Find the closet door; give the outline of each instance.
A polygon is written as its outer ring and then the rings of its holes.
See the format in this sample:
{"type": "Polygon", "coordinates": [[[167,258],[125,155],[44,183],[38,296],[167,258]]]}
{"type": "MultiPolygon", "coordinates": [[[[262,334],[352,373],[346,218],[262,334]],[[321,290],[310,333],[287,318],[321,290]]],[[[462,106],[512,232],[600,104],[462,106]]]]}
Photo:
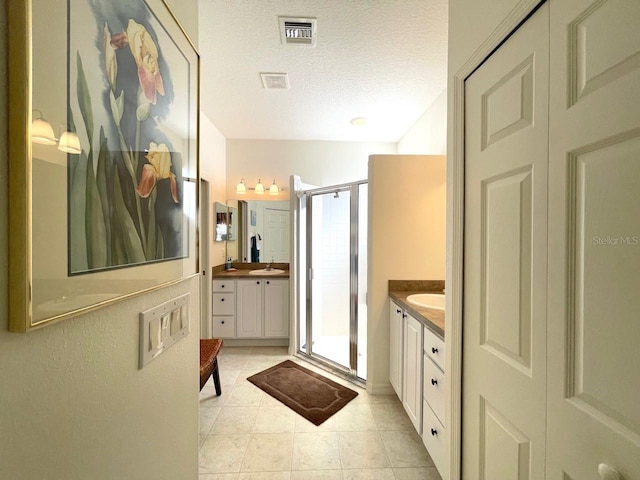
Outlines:
{"type": "Polygon", "coordinates": [[[640,0],[563,0],[551,2],[550,180],[549,191],[549,363],[548,416],[548,478],[557,480],[640,479],[640,42],[640,0]],[[600,463],[618,471],[621,476],[603,466],[598,470],[600,463]]]}
{"type": "Polygon", "coordinates": [[[523,480],[543,478],[545,460],[547,231],[548,101],[548,5],[544,5],[517,31],[465,82],[465,210],[463,354],[462,475],[463,480],[523,480]]]}

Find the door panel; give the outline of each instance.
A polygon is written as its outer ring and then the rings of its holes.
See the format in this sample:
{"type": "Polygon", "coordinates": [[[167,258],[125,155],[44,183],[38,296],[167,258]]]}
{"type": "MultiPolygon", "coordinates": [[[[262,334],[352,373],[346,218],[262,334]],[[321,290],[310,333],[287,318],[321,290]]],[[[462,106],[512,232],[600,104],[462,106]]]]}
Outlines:
{"type": "Polygon", "coordinates": [[[420,322],[408,314],[403,314],[404,320],[404,349],[403,368],[405,381],[403,384],[403,405],[411,421],[419,434],[422,432],[422,382],[423,338],[422,334],[423,328],[420,322]]]}
{"type": "Polygon", "coordinates": [[[290,212],[287,210],[281,210],[265,208],[264,212],[265,216],[264,223],[264,234],[265,238],[264,242],[265,248],[262,260],[264,262],[289,262],[289,234],[290,212]]]}
{"type": "Polygon", "coordinates": [[[568,0],[552,3],[551,39],[552,43],[550,104],[549,267],[549,359],[557,368],[549,369],[548,407],[548,478],[599,480],[598,465],[603,462],[618,470],[625,480],[640,478],[640,352],[638,348],[640,299],[640,216],[638,212],[638,194],[640,188],[640,4],[637,0],[568,0]]]}
{"type": "Polygon", "coordinates": [[[533,209],[531,164],[523,169],[501,175],[497,178],[484,181],[481,201],[483,256],[481,260],[481,300],[483,308],[480,313],[480,341],[486,350],[530,375],[531,365],[531,302],[532,240],[531,233],[533,209]]]}
{"type": "Polygon", "coordinates": [[[538,479],[544,476],[545,454],[546,362],[546,290],[548,123],[548,6],[544,5],[488,59],[465,83],[465,274],[464,278],[462,476],[465,480],[484,479],[538,479]]]}

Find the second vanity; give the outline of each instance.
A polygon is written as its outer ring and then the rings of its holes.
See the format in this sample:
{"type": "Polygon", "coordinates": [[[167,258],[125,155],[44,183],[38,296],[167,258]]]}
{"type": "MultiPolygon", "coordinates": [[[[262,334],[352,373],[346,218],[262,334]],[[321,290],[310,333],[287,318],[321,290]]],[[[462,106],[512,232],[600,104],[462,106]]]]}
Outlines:
{"type": "Polygon", "coordinates": [[[442,294],[444,289],[444,281],[399,281],[389,280],[390,311],[390,381],[403,406],[416,430],[421,436],[425,445],[437,468],[442,473],[445,469],[445,377],[444,309],[426,307],[410,302],[412,295],[428,293],[442,294]]]}
{"type": "Polygon", "coordinates": [[[221,268],[213,271],[212,290],[212,306],[213,336],[229,340],[237,340],[235,344],[240,345],[243,340],[252,341],[259,340],[264,345],[288,345],[289,329],[289,275],[288,264],[273,264],[273,270],[265,270],[266,264],[252,264],[242,263],[230,271],[221,268]]]}

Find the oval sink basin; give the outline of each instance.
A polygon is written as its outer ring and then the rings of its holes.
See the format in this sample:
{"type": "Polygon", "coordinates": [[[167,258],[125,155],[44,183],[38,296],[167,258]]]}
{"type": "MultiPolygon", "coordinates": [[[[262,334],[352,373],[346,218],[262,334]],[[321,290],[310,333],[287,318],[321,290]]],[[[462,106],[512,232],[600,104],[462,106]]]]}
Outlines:
{"type": "Polygon", "coordinates": [[[421,307],[441,310],[445,309],[445,294],[428,294],[415,294],[407,296],[407,301],[411,304],[421,307]]]}
{"type": "Polygon", "coordinates": [[[249,272],[250,274],[255,275],[274,275],[281,274],[285,273],[285,271],[280,269],[273,269],[269,270],[263,269],[256,269],[258,270],[253,270],[249,272]]]}

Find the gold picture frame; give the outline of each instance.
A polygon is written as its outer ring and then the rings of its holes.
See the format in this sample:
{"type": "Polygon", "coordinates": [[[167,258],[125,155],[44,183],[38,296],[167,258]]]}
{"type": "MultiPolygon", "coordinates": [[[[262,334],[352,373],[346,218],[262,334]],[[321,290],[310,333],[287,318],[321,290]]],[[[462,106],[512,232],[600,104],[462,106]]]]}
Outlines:
{"type": "Polygon", "coordinates": [[[9,70],[9,331],[25,332],[190,278],[198,274],[199,121],[200,55],[165,0],[8,0],[9,70]]]}

